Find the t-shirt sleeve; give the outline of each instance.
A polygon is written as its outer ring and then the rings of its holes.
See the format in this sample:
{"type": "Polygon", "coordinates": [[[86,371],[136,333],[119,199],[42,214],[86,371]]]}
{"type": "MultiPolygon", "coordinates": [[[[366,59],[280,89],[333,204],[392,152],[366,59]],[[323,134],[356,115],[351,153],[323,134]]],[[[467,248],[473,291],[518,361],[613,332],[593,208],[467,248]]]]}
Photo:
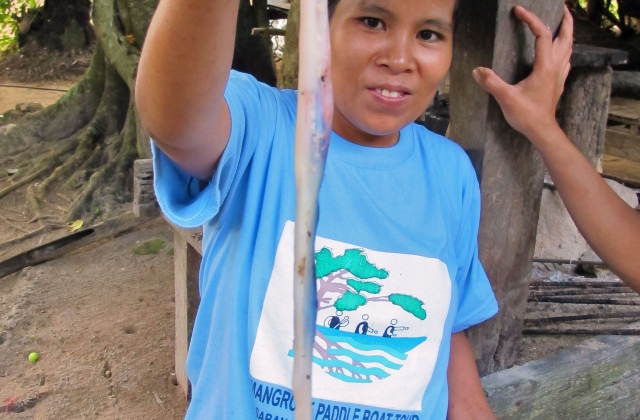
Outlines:
{"type": "Polygon", "coordinates": [[[453,326],[452,332],[457,333],[482,322],[496,315],[498,311],[498,305],[488,278],[478,256],[478,243],[477,239],[479,227],[481,199],[479,187],[475,172],[469,162],[465,176],[467,180],[463,188],[462,213],[461,222],[456,238],[455,245],[458,258],[458,269],[456,275],[456,280],[459,293],[457,313],[453,326]]]}
{"type": "Polygon", "coordinates": [[[240,179],[250,166],[256,148],[261,143],[273,141],[275,126],[276,98],[277,90],[259,82],[252,76],[234,71],[231,72],[224,96],[231,114],[231,128],[229,140],[211,180],[203,182],[190,175],[171,160],[152,142],[152,149],[154,169],[154,185],[158,201],[165,216],[173,223],[184,228],[193,228],[203,225],[218,215],[226,201],[235,194],[240,179]]]}

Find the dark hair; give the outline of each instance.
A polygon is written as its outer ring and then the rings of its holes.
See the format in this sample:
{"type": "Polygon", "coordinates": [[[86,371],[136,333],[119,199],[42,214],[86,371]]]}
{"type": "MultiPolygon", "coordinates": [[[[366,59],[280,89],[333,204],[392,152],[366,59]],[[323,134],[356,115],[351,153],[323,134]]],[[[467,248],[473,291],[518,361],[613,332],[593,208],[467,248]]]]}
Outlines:
{"type": "MultiPolygon", "coordinates": [[[[337,5],[340,0],[328,0],[328,4],[329,18],[331,18],[334,12],[337,5]]],[[[460,0],[455,0],[455,6],[453,19],[454,23],[454,27],[456,22],[459,14],[460,3],[460,0]]]]}

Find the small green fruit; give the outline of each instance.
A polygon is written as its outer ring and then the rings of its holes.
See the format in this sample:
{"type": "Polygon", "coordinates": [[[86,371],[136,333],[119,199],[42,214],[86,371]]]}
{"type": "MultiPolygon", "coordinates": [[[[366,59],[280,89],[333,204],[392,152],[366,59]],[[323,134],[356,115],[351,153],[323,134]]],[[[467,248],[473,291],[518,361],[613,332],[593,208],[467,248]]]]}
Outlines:
{"type": "Polygon", "coordinates": [[[39,359],[39,354],[36,352],[31,352],[28,357],[29,361],[35,364],[39,359]]]}

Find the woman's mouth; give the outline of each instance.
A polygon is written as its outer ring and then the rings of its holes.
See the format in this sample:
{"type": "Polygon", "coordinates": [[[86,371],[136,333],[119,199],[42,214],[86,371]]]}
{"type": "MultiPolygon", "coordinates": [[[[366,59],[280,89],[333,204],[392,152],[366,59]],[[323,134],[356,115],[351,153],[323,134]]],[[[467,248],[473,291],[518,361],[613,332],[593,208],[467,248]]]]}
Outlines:
{"type": "Polygon", "coordinates": [[[399,91],[395,91],[386,89],[376,88],[375,91],[377,94],[385,98],[392,99],[396,99],[401,98],[409,94],[405,93],[407,92],[399,91]]]}

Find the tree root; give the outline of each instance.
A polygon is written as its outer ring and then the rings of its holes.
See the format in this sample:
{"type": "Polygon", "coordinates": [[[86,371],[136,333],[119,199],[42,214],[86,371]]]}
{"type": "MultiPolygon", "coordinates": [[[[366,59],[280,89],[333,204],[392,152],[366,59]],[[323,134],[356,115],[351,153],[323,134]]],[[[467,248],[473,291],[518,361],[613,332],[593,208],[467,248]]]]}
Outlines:
{"type": "MultiPolygon", "coordinates": [[[[44,174],[55,170],[60,160],[64,156],[71,152],[75,147],[77,143],[77,139],[72,137],[67,140],[60,149],[41,159],[39,164],[35,167],[43,166],[36,172],[39,174],[45,175],[44,174]]],[[[34,217],[40,217],[42,207],[39,203],[43,197],[37,195],[37,186],[31,185],[27,189],[27,204],[34,217]]]]}
{"type": "Polygon", "coordinates": [[[14,155],[38,143],[60,140],[69,137],[89,123],[95,114],[103,95],[106,69],[106,63],[103,49],[98,45],[91,64],[81,81],[64,95],[59,101],[39,112],[25,116],[19,123],[5,134],[0,142],[0,156],[7,156],[14,155]]]}
{"type": "Polygon", "coordinates": [[[55,184],[67,179],[74,180],[78,177],[83,183],[88,173],[100,165],[103,155],[101,144],[110,142],[123,127],[127,115],[124,111],[123,101],[129,101],[129,92],[127,87],[113,67],[108,67],[105,73],[105,92],[95,115],[90,123],[75,135],[76,151],[66,159],[64,163],[56,168],[45,180],[38,185],[29,187],[27,194],[27,202],[35,218],[41,220],[42,204],[46,195],[55,184]]]}
{"type": "Polygon", "coordinates": [[[27,223],[29,224],[37,222],[40,222],[41,220],[50,219],[57,219],[57,216],[51,215],[42,215],[42,216],[31,218],[27,223]]]}
{"type": "Polygon", "coordinates": [[[13,239],[0,243],[0,251],[1,251],[9,247],[17,245],[30,239],[57,229],[65,228],[65,225],[52,224],[48,224],[17,238],[13,239]]]}
{"type": "Polygon", "coordinates": [[[0,216],[0,220],[4,221],[4,222],[12,228],[16,230],[23,232],[21,233],[26,233],[26,231],[18,226],[16,226],[16,223],[19,223],[19,221],[12,219],[7,218],[1,215],[0,216]]]}
{"type": "Polygon", "coordinates": [[[75,220],[81,217],[91,203],[92,202],[94,193],[101,187],[105,185],[107,181],[113,174],[116,168],[116,162],[110,162],[98,171],[93,174],[89,180],[88,184],[82,192],[72,203],[68,220],[70,221],[75,220]]]}
{"type": "MultiPolygon", "coordinates": [[[[82,80],[56,103],[42,111],[26,117],[0,138],[0,157],[20,171],[10,179],[14,184],[0,186],[0,197],[27,185],[26,196],[27,206],[33,218],[30,222],[46,223],[49,209],[66,213],[69,221],[82,218],[86,223],[122,211],[122,204],[131,198],[133,161],[139,156],[150,155],[149,140],[139,123],[133,97],[136,70],[140,52],[135,43],[144,39],[131,41],[131,31],[124,28],[115,0],[94,1],[94,20],[99,40],[92,63],[82,80]],[[49,198],[63,191],[67,209],[45,202],[49,198]],[[39,183],[28,185],[38,178],[39,183]]],[[[137,20],[128,22],[128,26],[140,24],[137,20]]]]}
{"type": "Polygon", "coordinates": [[[16,190],[25,185],[45,174],[49,171],[54,169],[51,167],[44,167],[28,176],[20,181],[17,182],[1,190],[0,191],[0,198],[15,190],[16,190]]]}

